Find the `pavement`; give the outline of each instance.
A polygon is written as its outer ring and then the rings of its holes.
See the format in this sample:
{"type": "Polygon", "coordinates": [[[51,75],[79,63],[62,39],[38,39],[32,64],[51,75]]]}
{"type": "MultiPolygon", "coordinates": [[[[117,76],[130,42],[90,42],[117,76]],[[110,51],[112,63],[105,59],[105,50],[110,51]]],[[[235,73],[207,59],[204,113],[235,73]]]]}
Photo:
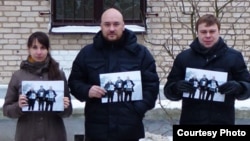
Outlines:
{"type": "MultiPolygon", "coordinates": [[[[174,124],[178,124],[179,117],[181,109],[181,101],[175,102],[167,100],[163,95],[161,90],[160,94],[156,104],[155,108],[147,112],[143,121],[144,122],[146,137],[139,141],[172,141],[172,128],[174,124]]],[[[64,119],[65,124],[67,132],[68,141],[76,141],[75,137],[78,135],[84,135],[84,108],[85,104],[84,102],[80,102],[72,97],[73,114],[69,117],[64,119]]],[[[14,137],[16,122],[17,119],[12,119],[2,116],[2,105],[4,101],[4,97],[6,93],[6,86],[0,86],[0,141],[14,141],[14,137]]],[[[242,101],[236,101],[235,105],[236,109],[236,124],[250,124],[250,99],[242,101]]]]}
{"type": "MultiPolygon", "coordinates": [[[[146,119],[145,121],[144,119],[145,131],[147,132],[147,136],[144,140],[149,138],[156,138],[156,136],[158,136],[165,139],[164,141],[168,141],[166,139],[171,138],[172,134],[172,127],[170,122],[166,120],[154,120],[146,119]]],[[[64,121],[67,132],[68,141],[75,141],[75,136],[78,135],[83,135],[84,133],[84,116],[76,115],[72,115],[72,116],[68,118],[64,118],[64,121]]],[[[0,120],[0,141],[14,141],[14,135],[16,123],[17,120],[15,119],[11,119],[3,117],[0,120]]],[[[157,141],[161,141],[159,140],[154,140],[157,141]]],[[[152,140],[148,140],[146,141],[150,141],[152,140]]]]}

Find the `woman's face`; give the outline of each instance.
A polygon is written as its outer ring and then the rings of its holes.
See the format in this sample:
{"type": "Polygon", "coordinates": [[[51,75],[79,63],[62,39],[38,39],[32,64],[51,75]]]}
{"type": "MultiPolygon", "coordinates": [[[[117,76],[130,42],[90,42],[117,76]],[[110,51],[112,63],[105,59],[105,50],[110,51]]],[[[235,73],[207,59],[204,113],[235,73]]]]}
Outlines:
{"type": "Polygon", "coordinates": [[[35,62],[41,62],[45,61],[46,58],[48,54],[48,49],[46,47],[39,43],[40,42],[36,39],[35,39],[32,44],[33,45],[29,47],[29,53],[32,58],[35,62]]]}

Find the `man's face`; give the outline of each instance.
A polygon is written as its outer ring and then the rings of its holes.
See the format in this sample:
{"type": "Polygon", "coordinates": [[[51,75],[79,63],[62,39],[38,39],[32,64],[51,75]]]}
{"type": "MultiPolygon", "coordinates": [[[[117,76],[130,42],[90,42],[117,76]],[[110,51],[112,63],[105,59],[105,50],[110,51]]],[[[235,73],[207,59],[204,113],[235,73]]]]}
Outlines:
{"type": "Polygon", "coordinates": [[[209,48],[213,47],[217,42],[219,38],[220,34],[217,24],[215,24],[211,26],[207,26],[206,23],[203,23],[198,26],[198,37],[200,44],[202,44],[204,47],[209,48]]]}
{"type": "Polygon", "coordinates": [[[109,10],[104,13],[102,17],[101,26],[102,33],[105,39],[112,42],[115,41],[119,40],[122,36],[124,29],[124,24],[122,16],[120,13],[114,10],[109,10]]]}

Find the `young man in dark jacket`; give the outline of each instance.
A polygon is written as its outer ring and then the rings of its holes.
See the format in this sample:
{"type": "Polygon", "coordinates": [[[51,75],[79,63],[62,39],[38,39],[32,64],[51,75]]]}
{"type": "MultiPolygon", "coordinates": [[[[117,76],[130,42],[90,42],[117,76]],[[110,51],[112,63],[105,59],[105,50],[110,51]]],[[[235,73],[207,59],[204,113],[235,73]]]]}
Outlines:
{"type": "Polygon", "coordinates": [[[42,85],[41,85],[39,90],[37,92],[38,108],[38,111],[44,111],[45,96],[46,92],[46,91],[42,85]]]}
{"type": "Polygon", "coordinates": [[[123,17],[119,11],[113,8],[111,8],[104,12],[101,18],[101,31],[97,33],[93,40],[93,43],[82,48],[73,63],[72,70],[69,77],[69,85],[71,92],[78,100],[86,102],[85,109],[85,134],[88,140],[89,141],[139,141],[139,139],[144,137],[144,133],[143,118],[146,112],[154,107],[159,90],[159,79],[156,70],[155,60],[146,47],[137,43],[137,39],[135,34],[129,30],[125,28],[123,17]],[[142,93],[143,99],[141,100],[129,102],[124,102],[102,103],[101,99],[107,92],[100,84],[100,74],[107,73],[134,71],[139,70],[141,74],[142,93]]]}
{"type": "Polygon", "coordinates": [[[105,84],[104,88],[107,92],[106,96],[108,100],[108,102],[113,102],[114,95],[115,89],[115,84],[110,80],[105,84]]]}
{"type": "Polygon", "coordinates": [[[191,43],[190,48],[182,52],[178,55],[174,61],[172,69],[168,76],[167,81],[164,87],[164,93],[167,98],[171,100],[177,101],[182,99],[182,108],[180,120],[180,124],[224,124],[231,125],[235,124],[235,106],[234,108],[235,99],[242,100],[247,99],[250,95],[250,76],[245,63],[242,55],[240,52],[228,47],[227,45],[220,36],[220,23],[215,16],[210,14],[207,14],[201,17],[200,17],[196,24],[196,29],[198,37],[191,43]],[[219,102],[202,100],[200,99],[190,99],[182,97],[183,92],[188,92],[193,91],[192,83],[185,80],[186,68],[192,68],[223,72],[228,73],[227,82],[220,84],[218,89],[221,95],[224,95],[225,97],[224,101],[219,102]]]}
{"type": "Polygon", "coordinates": [[[135,84],[134,83],[129,77],[128,75],[127,78],[124,82],[124,93],[125,97],[124,95],[124,101],[132,101],[132,93],[134,92],[134,88],[135,84]]]}

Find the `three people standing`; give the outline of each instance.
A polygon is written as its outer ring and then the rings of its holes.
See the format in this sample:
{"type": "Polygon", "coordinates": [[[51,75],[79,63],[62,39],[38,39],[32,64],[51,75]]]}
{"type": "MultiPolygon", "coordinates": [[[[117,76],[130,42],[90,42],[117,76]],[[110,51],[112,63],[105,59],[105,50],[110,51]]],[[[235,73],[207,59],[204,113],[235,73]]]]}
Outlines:
{"type": "MultiPolygon", "coordinates": [[[[146,47],[137,43],[137,39],[134,33],[125,28],[122,14],[117,10],[112,8],[105,11],[101,18],[101,31],[96,34],[92,43],[82,48],[73,63],[72,70],[68,81],[71,92],[78,100],[86,102],[85,111],[85,124],[86,136],[89,141],[109,140],[130,141],[137,141],[144,136],[144,127],[142,121],[146,112],[154,107],[159,90],[159,79],[156,70],[155,60],[146,47]],[[101,98],[108,92],[104,88],[100,87],[99,75],[103,73],[124,72],[134,70],[140,70],[142,78],[142,87],[143,99],[139,101],[128,101],[113,103],[101,103],[101,98]]],[[[192,43],[188,49],[180,53],[176,58],[164,88],[164,93],[167,98],[171,100],[182,100],[182,110],[180,124],[234,124],[235,116],[234,103],[235,99],[242,100],[247,99],[250,95],[250,76],[241,53],[227,46],[220,36],[220,24],[217,18],[212,15],[208,14],[203,16],[197,21],[196,28],[198,36],[192,43]],[[189,82],[184,80],[185,76],[185,70],[188,67],[207,70],[228,72],[228,81],[218,87],[218,91],[226,96],[224,102],[203,101],[195,99],[186,99],[182,97],[182,93],[188,91],[193,93],[193,86],[189,82]]],[[[4,115],[13,118],[19,118],[15,137],[17,141],[30,141],[45,137],[50,141],[58,140],[62,141],[66,140],[65,128],[61,118],[70,115],[72,110],[69,93],[66,80],[64,73],[60,71],[57,63],[51,56],[49,52],[50,47],[48,37],[40,32],[36,32],[29,37],[28,46],[29,55],[27,60],[23,61],[20,69],[14,73],[9,84],[3,108],[4,115]],[[20,84],[22,80],[42,80],[64,80],[65,84],[65,97],[64,102],[65,110],[61,113],[22,113],[21,108],[27,105],[27,98],[20,93],[20,84]],[[20,130],[29,126],[33,129],[33,134],[20,130]],[[39,121],[39,125],[46,122],[52,124],[44,124],[44,128],[38,127],[38,124],[32,121],[39,121]],[[48,129],[48,131],[42,131],[42,129],[48,129]]]]}

